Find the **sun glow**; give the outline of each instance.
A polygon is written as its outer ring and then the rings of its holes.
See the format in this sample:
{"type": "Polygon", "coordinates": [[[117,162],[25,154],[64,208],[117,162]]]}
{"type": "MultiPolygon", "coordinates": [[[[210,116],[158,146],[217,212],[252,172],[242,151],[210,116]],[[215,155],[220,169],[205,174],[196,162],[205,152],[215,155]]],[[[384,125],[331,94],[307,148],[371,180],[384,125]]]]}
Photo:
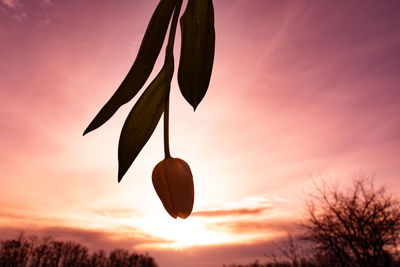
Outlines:
{"type": "Polygon", "coordinates": [[[263,210],[270,205],[270,201],[265,198],[253,198],[249,199],[244,199],[235,203],[233,202],[224,204],[217,210],[208,212],[217,212],[222,211],[222,216],[209,216],[205,213],[200,215],[201,212],[195,212],[188,218],[184,220],[180,219],[173,219],[165,214],[164,210],[158,209],[154,209],[151,215],[146,215],[146,218],[139,222],[137,218],[133,221],[138,224],[135,226],[139,228],[144,232],[148,233],[160,239],[160,242],[153,242],[140,245],[141,248],[168,248],[179,249],[192,246],[231,244],[239,242],[244,243],[248,243],[260,239],[267,239],[282,233],[272,230],[263,232],[261,236],[259,232],[250,230],[238,231],[232,226],[236,225],[240,226],[243,221],[247,221],[251,224],[253,214],[245,214],[247,208],[248,211],[262,209],[258,215],[268,220],[280,215],[268,211],[265,214],[263,210]],[[234,212],[244,211],[244,214],[238,214],[234,212]],[[151,216],[152,220],[147,219],[151,216]],[[232,214],[227,213],[232,212],[232,214]]]}
{"type": "Polygon", "coordinates": [[[185,220],[179,219],[174,220],[165,216],[160,216],[153,220],[147,221],[142,227],[143,231],[150,233],[167,241],[168,242],[163,242],[151,244],[143,244],[143,247],[173,248],[177,249],[197,245],[205,245],[214,244],[229,243],[234,241],[234,237],[226,233],[213,231],[207,228],[207,224],[204,220],[197,218],[190,218],[185,220]]]}

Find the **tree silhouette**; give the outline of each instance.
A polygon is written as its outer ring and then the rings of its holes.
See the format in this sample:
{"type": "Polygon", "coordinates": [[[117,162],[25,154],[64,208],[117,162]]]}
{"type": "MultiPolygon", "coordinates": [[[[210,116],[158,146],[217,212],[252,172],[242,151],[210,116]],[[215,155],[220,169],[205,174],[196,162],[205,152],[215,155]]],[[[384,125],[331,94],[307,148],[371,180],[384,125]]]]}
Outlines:
{"type": "Polygon", "coordinates": [[[400,235],[400,208],[398,200],[386,191],[385,187],[375,188],[373,180],[364,178],[353,180],[353,186],[344,191],[332,186],[325,184],[316,187],[315,193],[309,193],[305,204],[306,214],[301,225],[302,230],[295,233],[288,233],[287,237],[273,242],[268,251],[264,254],[268,259],[266,263],[255,262],[245,265],[232,264],[223,266],[234,267],[340,267],[351,267],[355,266],[362,267],[400,267],[400,258],[397,251],[400,235]]]}
{"type": "Polygon", "coordinates": [[[95,252],[93,253],[90,258],[90,262],[89,266],[91,266],[96,267],[94,266],[102,267],[106,267],[108,266],[108,262],[109,260],[107,256],[105,251],[103,250],[99,250],[101,251],[95,252]]]}
{"type": "Polygon", "coordinates": [[[0,259],[0,266],[8,267],[9,266],[26,266],[29,258],[30,249],[29,248],[29,243],[25,241],[21,234],[16,240],[6,240],[1,242],[0,259]]]}
{"type": "Polygon", "coordinates": [[[310,194],[306,202],[307,214],[307,219],[303,226],[306,230],[306,239],[313,242],[321,260],[329,266],[390,266],[394,254],[397,250],[396,245],[399,240],[400,228],[400,213],[398,203],[383,187],[375,189],[373,180],[359,179],[353,182],[352,188],[345,192],[340,191],[336,188],[325,186],[317,187],[317,194],[310,194]]]}
{"type": "Polygon", "coordinates": [[[278,242],[272,242],[273,246],[265,255],[269,260],[269,266],[280,266],[303,267],[311,267],[316,265],[312,248],[308,242],[304,242],[304,240],[301,235],[292,235],[291,233],[287,233],[287,237],[283,239],[278,242]]]}
{"type": "Polygon", "coordinates": [[[56,241],[48,237],[39,239],[37,236],[30,236],[26,238],[22,233],[17,239],[4,240],[0,242],[0,267],[42,267],[46,266],[55,267],[67,267],[71,266],[80,267],[156,267],[157,265],[154,259],[147,254],[139,254],[122,249],[115,249],[109,255],[103,250],[98,251],[90,254],[88,248],[78,243],[69,241],[56,241]]]}

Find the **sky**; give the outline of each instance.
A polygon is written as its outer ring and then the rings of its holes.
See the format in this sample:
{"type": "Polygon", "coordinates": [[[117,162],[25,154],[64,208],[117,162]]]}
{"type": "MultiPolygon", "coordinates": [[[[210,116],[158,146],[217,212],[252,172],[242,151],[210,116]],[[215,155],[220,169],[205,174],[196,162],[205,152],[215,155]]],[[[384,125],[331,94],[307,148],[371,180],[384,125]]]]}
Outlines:
{"type": "MultiPolygon", "coordinates": [[[[161,266],[210,266],[266,260],[264,254],[272,242],[295,230],[298,222],[304,219],[304,200],[317,182],[331,182],[349,186],[353,178],[361,176],[374,177],[376,184],[387,186],[393,194],[400,194],[399,164],[400,142],[400,0],[375,1],[363,0],[355,1],[215,0],[216,51],[213,72],[208,92],[195,112],[181,95],[174,75],[172,86],[170,108],[170,143],[172,156],[184,159],[190,166],[194,177],[195,201],[192,215],[186,220],[171,218],[165,211],[152,185],[151,173],[155,165],[163,159],[162,122],[158,127],[121,182],[117,182],[117,150],[119,135],[124,121],[137,98],[124,106],[102,127],[83,137],[82,132],[120,84],[134,60],[148,22],[158,2],[154,0],[68,0],[0,0],[0,232],[0,238],[14,237],[21,229],[26,233],[78,241],[93,250],[103,248],[110,250],[117,247],[150,253],[161,266]]],[[[154,78],[163,63],[163,50],[148,83],[154,78]]],[[[179,27],[175,50],[176,67],[179,61],[179,27]]]]}

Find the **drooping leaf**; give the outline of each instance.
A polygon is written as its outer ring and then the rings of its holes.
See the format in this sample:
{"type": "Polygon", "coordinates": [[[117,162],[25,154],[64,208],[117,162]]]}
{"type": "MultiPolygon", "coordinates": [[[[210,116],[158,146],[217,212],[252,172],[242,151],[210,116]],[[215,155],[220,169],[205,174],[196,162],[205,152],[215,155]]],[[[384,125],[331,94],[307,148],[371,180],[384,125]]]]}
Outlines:
{"type": "Polygon", "coordinates": [[[215,42],[214,13],[212,0],[189,0],[185,11],[180,20],[182,36],[181,53],[178,74],[178,81],[180,89],[184,97],[195,110],[196,108],[206,94],[209,84],[214,60],[215,42]]]}
{"type": "Polygon", "coordinates": [[[129,114],[123,126],[120,137],[118,151],[119,168],[118,173],[118,182],[120,182],[122,178],[129,168],[143,147],[148,141],[155,129],[164,110],[165,105],[169,96],[170,86],[174,68],[173,55],[166,56],[165,64],[158,75],[141,96],[129,114]]]}
{"type": "Polygon", "coordinates": [[[176,4],[176,0],[161,0],[151,18],[144,36],[138,53],[133,65],[125,78],[117,90],[96,116],[84,132],[84,135],[93,130],[99,127],[112,117],[113,114],[123,105],[132,99],[144,85],[152,71],[163,44],[170,20],[176,4]]]}

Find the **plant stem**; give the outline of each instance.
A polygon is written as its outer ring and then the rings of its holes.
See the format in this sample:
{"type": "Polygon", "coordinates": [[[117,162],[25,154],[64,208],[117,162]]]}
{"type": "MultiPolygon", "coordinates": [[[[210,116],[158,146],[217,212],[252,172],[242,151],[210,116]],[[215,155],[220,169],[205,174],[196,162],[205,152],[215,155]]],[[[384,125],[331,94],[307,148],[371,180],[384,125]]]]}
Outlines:
{"type": "Polygon", "coordinates": [[[169,146],[169,93],[168,96],[165,106],[164,113],[164,146],[165,158],[171,158],[169,146]]]}
{"type": "MultiPolygon", "coordinates": [[[[175,35],[178,21],[183,0],[177,0],[177,3],[174,12],[173,18],[171,24],[169,35],[168,43],[166,49],[166,62],[168,59],[168,57],[172,58],[172,62],[173,60],[173,48],[175,39],[175,35]]],[[[171,158],[169,146],[169,98],[170,94],[168,91],[168,97],[167,97],[164,109],[164,148],[165,158],[171,158]]]]}
{"type": "Polygon", "coordinates": [[[183,0],[177,0],[177,3],[175,8],[173,17],[171,23],[170,31],[169,33],[169,37],[166,49],[166,54],[172,54],[173,52],[173,48],[175,39],[175,35],[178,21],[183,0]]]}

